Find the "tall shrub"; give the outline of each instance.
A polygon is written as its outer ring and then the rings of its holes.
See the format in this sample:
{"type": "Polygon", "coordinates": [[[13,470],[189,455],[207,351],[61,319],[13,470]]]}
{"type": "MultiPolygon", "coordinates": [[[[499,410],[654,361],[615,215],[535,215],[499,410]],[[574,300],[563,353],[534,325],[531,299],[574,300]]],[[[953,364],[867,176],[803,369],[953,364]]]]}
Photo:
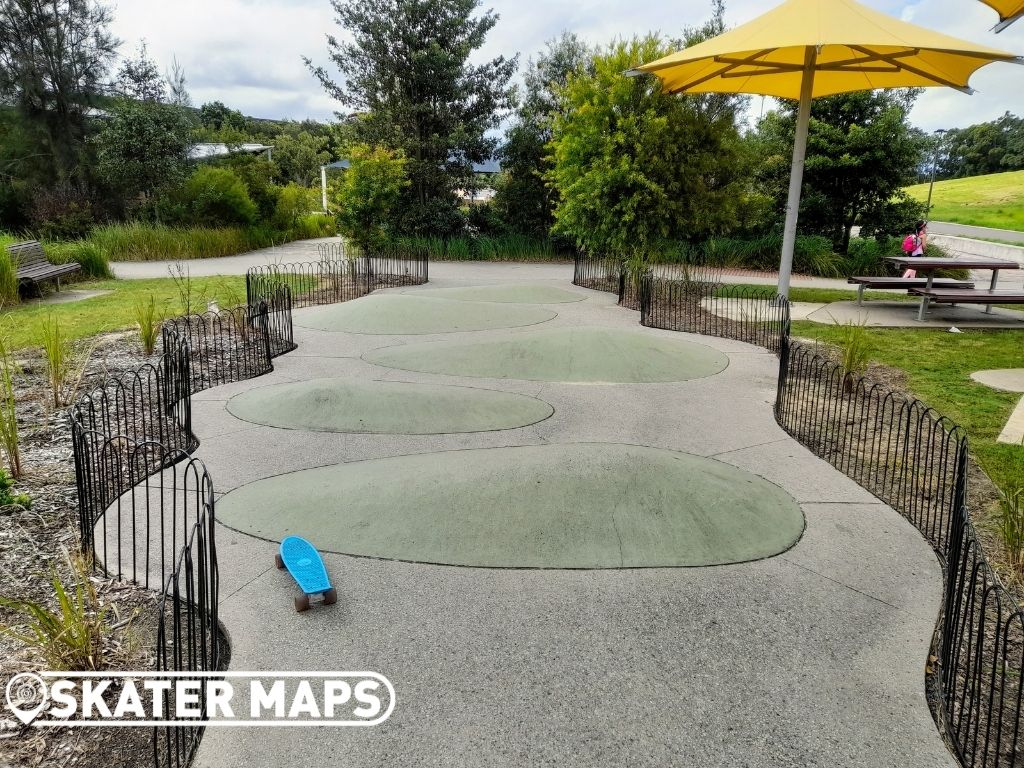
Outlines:
{"type": "Polygon", "coordinates": [[[655,35],[614,42],[594,57],[592,71],[570,74],[567,86],[560,91],[564,108],[555,115],[549,149],[551,166],[544,177],[557,191],[554,231],[571,237],[589,251],[626,253],[644,249],[665,238],[702,237],[720,232],[736,223],[740,172],[738,137],[731,109],[705,109],[703,101],[663,94],[660,81],[652,77],[626,77],[627,70],[670,53],[676,45],[655,35]]]}
{"type": "Polygon", "coordinates": [[[379,147],[356,145],[349,151],[351,166],[345,173],[337,192],[338,219],[340,231],[363,249],[382,243],[386,238],[389,224],[402,192],[410,183],[405,174],[406,161],[401,152],[392,151],[379,147]]]}
{"type": "Polygon", "coordinates": [[[184,207],[190,223],[209,226],[219,226],[237,224],[251,224],[257,219],[257,209],[249,195],[246,185],[236,173],[227,168],[208,166],[201,166],[192,174],[176,197],[184,207]]]}

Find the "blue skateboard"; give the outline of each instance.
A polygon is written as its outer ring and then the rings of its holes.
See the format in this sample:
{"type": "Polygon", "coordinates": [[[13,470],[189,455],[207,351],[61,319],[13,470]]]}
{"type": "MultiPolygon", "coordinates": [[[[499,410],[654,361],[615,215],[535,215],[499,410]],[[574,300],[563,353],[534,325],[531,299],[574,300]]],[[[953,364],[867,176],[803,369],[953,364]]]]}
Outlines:
{"type": "Polygon", "coordinates": [[[297,536],[288,536],[281,542],[279,552],[275,556],[276,565],[280,569],[287,568],[304,594],[295,598],[295,607],[298,612],[306,611],[310,606],[310,595],[322,594],[324,605],[334,604],[337,600],[337,592],[331,585],[323,561],[318,551],[306,540],[297,536]]]}

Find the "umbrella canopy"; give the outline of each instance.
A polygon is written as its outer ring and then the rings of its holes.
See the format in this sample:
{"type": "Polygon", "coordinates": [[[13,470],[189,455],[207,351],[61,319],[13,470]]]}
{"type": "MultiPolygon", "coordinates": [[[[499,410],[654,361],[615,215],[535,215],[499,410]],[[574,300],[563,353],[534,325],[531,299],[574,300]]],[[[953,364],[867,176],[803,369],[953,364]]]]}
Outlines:
{"type": "Polygon", "coordinates": [[[992,8],[999,14],[1000,22],[994,28],[994,32],[1000,32],[1011,24],[1024,16],[1024,0],[980,0],[985,4],[992,8]]]}
{"type": "Polygon", "coordinates": [[[779,294],[788,295],[811,100],[816,97],[881,88],[947,86],[969,93],[968,80],[975,70],[994,61],[1024,61],[1012,54],[943,35],[887,16],[852,0],[789,0],[754,20],[711,39],[632,70],[630,74],[651,73],[661,78],[665,91],[695,93],[707,92],[760,94],[800,100],[779,281],[779,294]]]}

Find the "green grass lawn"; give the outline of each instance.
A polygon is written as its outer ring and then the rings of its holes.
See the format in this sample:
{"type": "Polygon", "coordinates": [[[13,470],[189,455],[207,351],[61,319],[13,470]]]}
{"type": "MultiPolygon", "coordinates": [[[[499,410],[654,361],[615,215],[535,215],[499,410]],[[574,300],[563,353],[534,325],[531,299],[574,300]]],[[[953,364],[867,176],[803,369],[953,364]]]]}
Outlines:
{"type": "MultiPolygon", "coordinates": [[[[960,334],[951,334],[935,329],[867,329],[870,360],[906,371],[908,388],[920,399],[967,430],[973,454],[996,484],[1006,488],[1012,480],[1024,479],[1024,447],[997,443],[996,439],[1020,398],[1020,394],[1001,392],[977,383],[970,378],[970,373],[977,370],[1024,367],[1024,331],[1013,330],[991,331],[970,330],[960,334]]],[[[794,321],[793,335],[840,345],[840,329],[807,321],[794,321]]]]}
{"type": "MultiPolygon", "coordinates": [[[[939,221],[1020,231],[1024,231],[1024,171],[1010,172],[935,182],[929,218],[939,221]]],[[[926,183],[905,188],[910,196],[923,202],[927,199],[928,187],[926,183]]]]}
{"type": "MultiPolygon", "coordinates": [[[[152,294],[159,312],[164,316],[176,316],[184,312],[179,283],[170,278],[143,280],[113,280],[78,283],[70,287],[76,290],[104,290],[110,293],[83,301],[65,304],[49,305],[27,302],[5,311],[0,318],[0,332],[11,350],[17,350],[29,347],[41,347],[41,324],[48,315],[55,316],[69,339],[81,339],[101,333],[137,327],[134,312],[137,302],[147,302],[152,294]]],[[[208,300],[216,300],[221,307],[233,306],[245,302],[245,278],[240,276],[194,278],[190,280],[193,311],[205,311],[208,300]]]]}

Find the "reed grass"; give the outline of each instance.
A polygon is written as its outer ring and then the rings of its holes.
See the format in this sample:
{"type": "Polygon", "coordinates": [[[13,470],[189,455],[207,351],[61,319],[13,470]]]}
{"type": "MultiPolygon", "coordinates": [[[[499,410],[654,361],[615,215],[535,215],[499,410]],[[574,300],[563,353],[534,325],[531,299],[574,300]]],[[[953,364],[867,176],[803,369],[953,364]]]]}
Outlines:
{"type": "Polygon", "coordinates": [[[16,363],[10,353],[6,339],[0,336],[0,441],[7,459],[11,477],[18,478],[22,473],[19,434],[16,409],[16,401],[13,377],[16,370],[16,363]]]}
{"type": "Polygon", "coordinates": [[[87,559],[80,555],[68,556],[72,574],[65,584],[54,570],[51,574],[51,584],[57,605],[55,610],[34,601],[0,597],[0,605],[22,617],[21,626],[0,625],[0,632],[37,651],[45,660],[47,668],[54,670],[97,670],[103,666],[105,641],[111,632],[110,619],[111,609],[102,604],[91,578],[91,569],[87,559]]]}
{"type": "Polygon", "coordinates": [[[154,295],[150,293],[146,299],[137,300],[134,305],[134,312],[140,335],[140,339],[144,353],[147,357],[153,355],[159,335],[161,320],[158,312],[154,295]]]}
{"type": "Polygon", "coordinates": [[[40,330],[40,341],[43,348],[46,365],[48,381],[52,392],[54,406],[59,407],[65,404],[65,393],[72,369],[72,353],[71,342],[65,334],[60,322],[53,314],[48,314],[42,323],[40,330]]]}

